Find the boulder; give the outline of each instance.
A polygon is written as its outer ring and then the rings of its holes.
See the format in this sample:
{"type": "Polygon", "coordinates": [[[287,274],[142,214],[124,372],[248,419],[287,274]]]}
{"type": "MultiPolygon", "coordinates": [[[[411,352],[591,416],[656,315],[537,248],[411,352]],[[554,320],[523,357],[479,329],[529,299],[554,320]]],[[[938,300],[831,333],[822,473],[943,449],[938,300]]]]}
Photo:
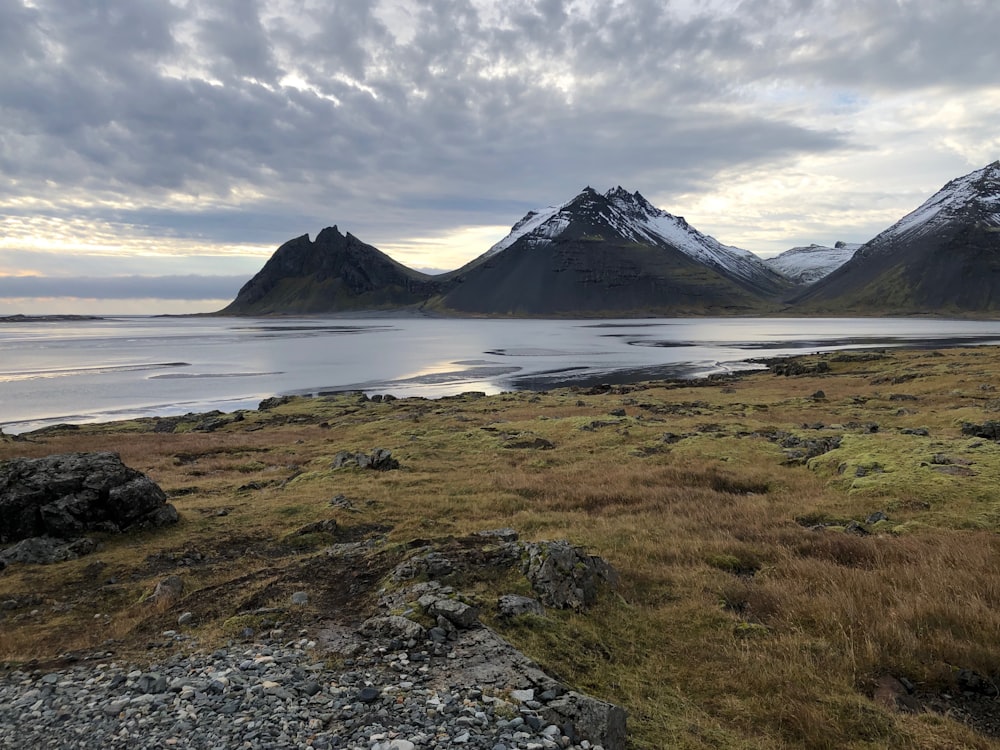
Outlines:
{"type": "Polygon", "coordinates": [[[617,585],[618,576],[613,567],[599,557],[591,555],[563,540],[523,544],[523,549],[526,554],[522,564],[523,572],[544,604],[559,608],[581,610],[595,601],[600,583],[617,585]]]}
{"type": "Polygon", "coordinates": [[[166,494],[147,476],[124,465],[116,453],[100,452],[53,455],[34,459],[11,459],[0,464],[0,543],[8,543],[32,537],[48,536],[64,539],[73,539],[88,531],[117,532],[139,527],[164,525],[179,520],[175,508],[166,503],[166,494]]]}
{"type": "Polygon", "coordinates": [[[438,617],[443,617],[457,628],[464,629],[473,627],[478,621],[479,610],[458,600],[445,598],[432,601],[427,609],[428,614],[438,617]]]}
{"type": "Polygon", "coordinates": [[[544,608],[538,600],[528,597],[512,594],[507,594],[499,597],[497,607],[497,616],[503,618],[508,618],[526,615],[544,616],[545,613],[544,608]]]}
{"type": "Polygon", "coordinates": [[[0,551],[0,569],[13,562],[32,564],[48,564],[75,559],[93,552],[97,546],[94,540],[87,538],[81,538],[69,541],[44,536],[25,539],[5,549],[0,551]]]}
{"type": "Polygon", "coordinates": [[[184,583],[183,579],[176,575],[171,575],[158,582],[146,602],[152,604],[163,602],[169,604],[177,600],[183,595],[184,589],[184,583]]]}
{"type": "Polygon", "coordinates": [[[376,447],[370,455],[363,453],[353,453],[349,451],[341,451],[336,454],[330,467],[336,469],[356,466],[361,468],[382,471],[400,469],[399,461],[392,457],[391,450],[376,447]]]}
{"type": "Polygon", "coordinates": [[[607,750],[626,750],[626,712],[618,706],[572,691],[547,703],[541,711],[546,720],[561,727],[567,724],[571,725],[573,732],[579,737],[600,745],[607,750]]]}
{"type": "Polygon", "coordinates": [[[394,615],[372,617],[361,624],[359,631],[364,635],[371,636],[376,635],[386,637],[408,640],[421,641],[426,638],[426,631],[420,624],[402,616],[394,615]]]}

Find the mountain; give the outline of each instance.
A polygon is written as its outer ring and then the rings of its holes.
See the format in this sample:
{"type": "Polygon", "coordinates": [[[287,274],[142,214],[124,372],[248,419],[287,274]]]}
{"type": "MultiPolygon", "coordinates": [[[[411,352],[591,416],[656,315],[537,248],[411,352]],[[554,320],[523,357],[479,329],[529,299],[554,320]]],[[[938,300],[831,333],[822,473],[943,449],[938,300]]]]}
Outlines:
{"type": "Polygon", "coordinates": [[[983,168],[951,181],[918,208],[862,246],[847,263],[790,301],[810,312],[862,313],[869,312],[897,314],[930,312],[951,313],[1000,311],[1000,160],[983,168]]]}
{"type": "Polygon", "coordinates": [[[241,289],[232,303],[219,314],[309,314],[370,309],[390,309],[418,305],[441,292],[441,283],[433,277],[411,270],[373,247],[362,242],[349,233],[344,235],[335,226],[322,230],[312,242],[307,234],[293,239],[280,246],[260,271],[241,289]]]}
{"type": "Polygon", "coordinates": [[[454,285],[442,298],[440,308],[461,313],[534,315],[661,314],[684,313],[759,313],[791,285],[752,253],[727,246],[689,226],[685,220],[653,207],[639,192],[630,193],[619,186],[602,195],[588,187],[565,204],[527,213],[508,235],[477,259],[450,275],[454,285]]]}
{"type": "Polygon", "coordinates": [[[841,242],[838,241],[831,247],[814,244],[792,248],[776,256],[764,261],[770,268],[786,277],[796,284],[804,285],[813,283],[825,277],[852,258],[861,245],[841,242]]]}

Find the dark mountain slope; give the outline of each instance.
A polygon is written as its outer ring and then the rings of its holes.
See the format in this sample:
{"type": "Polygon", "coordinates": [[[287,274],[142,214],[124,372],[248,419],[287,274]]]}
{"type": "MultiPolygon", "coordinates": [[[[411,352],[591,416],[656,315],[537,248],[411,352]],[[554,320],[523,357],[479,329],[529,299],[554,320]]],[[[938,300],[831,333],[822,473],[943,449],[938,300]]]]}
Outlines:
{"type": "Polygon", "coordinates": [[[1000,312],[1000,161],[951,181],[921,206],[859,249],[852,259],[791,301],[798,307],[809,312],[906,314],[932,312],[943,313],[1000,312]]]}
{"type": "Polygon", "coordinates": [[[335,226],[321,231],[314,242],[306,235],[290,240],[278,248],[262,269],[242,288],[233,302],[219,313],[224,314],[304,314],[373,309],[391,309],[421,304],[441,291],[441,283],[433,277],[411,270],[373,247],[362,242],[349,233],[345,237],[335,226]]]}
{"type": "Polygon", "coordinates": [[[639,193],[630,194],[618,187],[604,195],[588,188],[564,205],[529,214],[514,226],[510,235],[470,264],[451,275],[454,286],[442,297],[441,308],[460,313],[531,315],[607,315],[719,313],[746,314],[768,309],[768,299],[788,289],[788,282],[750,254],[727,247],[689,227],[684,220],[653,208],[639,193]]]}

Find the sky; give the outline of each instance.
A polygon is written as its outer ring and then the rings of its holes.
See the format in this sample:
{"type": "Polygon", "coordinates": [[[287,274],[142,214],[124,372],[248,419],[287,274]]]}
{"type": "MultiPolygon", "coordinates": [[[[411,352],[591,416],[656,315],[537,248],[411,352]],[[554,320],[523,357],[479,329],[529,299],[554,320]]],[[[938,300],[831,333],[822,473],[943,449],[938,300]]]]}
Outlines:
{"type": "Polygon", "coordinates": [[[483,253],[529,210],[568,201],[587,185],[603,191],[620,184],[723,242],[769,256],[796,245],[866,241],[916,207],[946,182],[1000,158],[1000,2],[988,0],[142,0],[0,0],[0,313],[178,313],[216,310],[228,302],[283,241],[334,225],[414,268],[450,270],[483,253]]]}

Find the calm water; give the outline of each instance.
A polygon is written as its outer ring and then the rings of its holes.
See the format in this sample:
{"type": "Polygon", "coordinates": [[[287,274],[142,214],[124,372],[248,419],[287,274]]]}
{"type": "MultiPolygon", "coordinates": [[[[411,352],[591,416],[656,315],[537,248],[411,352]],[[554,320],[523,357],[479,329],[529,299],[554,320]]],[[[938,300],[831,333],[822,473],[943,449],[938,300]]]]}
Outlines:
{"type": "Polygon", "coordinates": [[[751,358],[857,347],[1000,343],[1000,321],[964,321],[905,319],[667,319],[603,321],[388,319],[227,319],[122,317],[98,321],[0,323],[0,428],[12,434],[59,422],[83,422],[253,407],[270,395],[348,390],[436,397],[475,389],[487,392],[601,382],[624,382],[661,377],[690,377],[760,367],[747,361],[751,358]]]}

